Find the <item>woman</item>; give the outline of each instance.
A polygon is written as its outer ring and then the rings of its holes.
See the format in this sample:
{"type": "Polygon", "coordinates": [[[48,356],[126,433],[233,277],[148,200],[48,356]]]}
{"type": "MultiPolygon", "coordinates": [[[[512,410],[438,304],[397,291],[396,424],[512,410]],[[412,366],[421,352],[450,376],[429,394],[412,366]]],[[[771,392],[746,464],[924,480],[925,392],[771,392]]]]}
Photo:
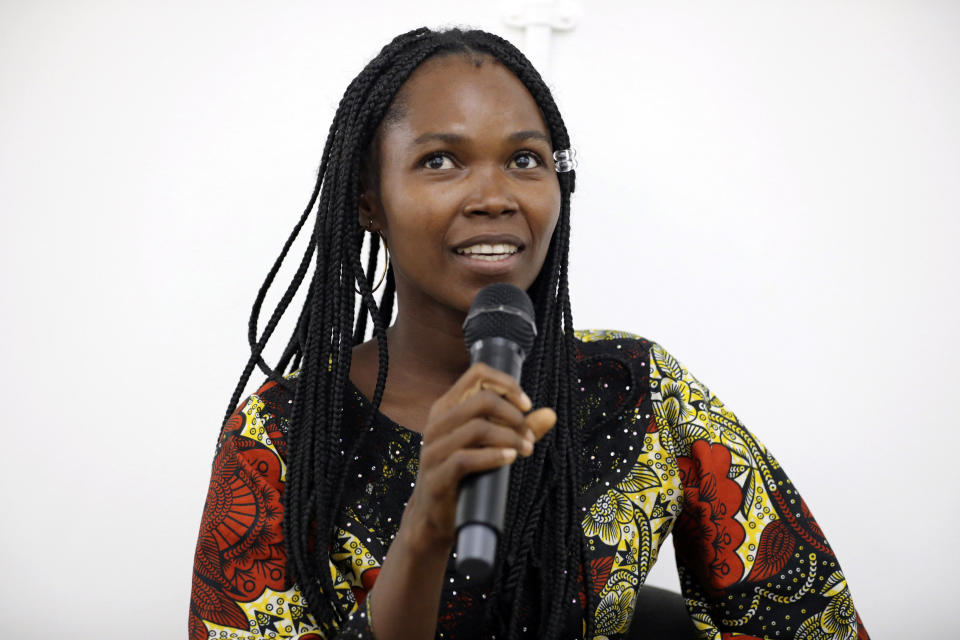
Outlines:
{"type": "Polygon", "coordinates": [[[730,412],[663,349],[638,337],[614,332],[573,333],[567,276],[571,193],[575,187],[566,129],[548,89],[526,59],[508,42],[487,33],[420,29],[397,37],[350,83],[332,124],[312,199],[256,299],[250,329],[251,357],[229,406],[234,407],[254,366],[260,365],[270,381],[225,418],[197,548],[190,619],[190,638],[339,637],[620,637],[629,630],[637,592],[667,535],[673,531],[681,580],[692,619],[705,638],[729,631],[756,637],[825,638],[863,637],[843,575],[819,528],[775,461],[730,412]],[[528,291],[536,308],[538,335],[519,386],[508,376],[469,361],[460,327],[478,289],[493,282],[508,282],[528,291]],[[451,571],[458,484],[466,475],[512,463],[512,482],[493,589],[480,588],[451,571]],[[292,242],[316,204],[318,212],[309,246],[291,283],[260,338],[256,326],[263,298],[292,242]],[[316,263],[298,325],[276,369],[269,368],[259,355],[314,259],[316,263]],[[373,298],[380,242],[390,253],[381,303],[373,298]],[[371,256],[365,272],[359,255],[366,235],[371,256]],[[363,343],[368,316],[375,338],[363,343]]]}

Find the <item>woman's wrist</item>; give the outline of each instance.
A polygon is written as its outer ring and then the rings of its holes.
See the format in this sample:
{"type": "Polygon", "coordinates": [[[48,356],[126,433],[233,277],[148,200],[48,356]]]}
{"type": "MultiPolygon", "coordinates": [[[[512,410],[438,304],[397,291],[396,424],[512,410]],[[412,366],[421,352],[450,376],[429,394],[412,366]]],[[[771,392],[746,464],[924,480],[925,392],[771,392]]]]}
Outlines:
{"type": "Polygon", "coordinates": [[[405,513],[395,539],[391,546],[399,544],[405,550],[405,554],[417,558],[418,562],[442,562],[444,566],[454,544],[453,536],[438,533],[428,521],[413,522],[405,513]]]}
{"type": "Polygon", "coordinates": [[[411,524],[402,522],[388,553],[374,586],[367,595],[366,608],[369,624],[377,640],[416,639],[426,640],[434,636],[439,609],[444,576],[448,562],[449,549],[422,535],[416,535],[411,524]]]}
{"type": "Polygon", "coordinates": [[[453,548],[455,541],[455,533],[451,531],[441,531],[427,514],[418,513],[418,496],[415,491],[403,513],[396,537],[393,544],[400,543],[405,549],[409,553],[420,558],[424,561],[438,560],[442,559],[445,566],[446,560],[453,548]]]}

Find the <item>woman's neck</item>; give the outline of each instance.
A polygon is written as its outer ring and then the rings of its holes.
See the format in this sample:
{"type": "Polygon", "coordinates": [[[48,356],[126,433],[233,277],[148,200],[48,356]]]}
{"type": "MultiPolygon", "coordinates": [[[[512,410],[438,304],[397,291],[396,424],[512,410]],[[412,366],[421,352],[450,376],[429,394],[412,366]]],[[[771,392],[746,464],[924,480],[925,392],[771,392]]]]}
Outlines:
{"type": "MultiPolygon", "coordinates": [[[[412,430],[421,431],[424,425],[431,406],[463,373],[470,365],[469,354],[464,343],[462,330],[463,314],[413,314],[399,312],[395,324],[387,330],[388,355],[389,359],[388,374],[380,409],[390,419],[412,430]]],[[[373,398],[379,361],[377,341],[372,340],[354,348],[353,359],[350,375],[352,381],[367,398],[373,398]]]]}
{"type": "Polygon", "coordinates": [[[470,365],[469,354],[465,345],[461,326],[462,318],[457,318],[452,322],[440,322],[415,316],[398,316],[396,323],[387,331],[391,369],[395,364],[407,377],[449,388],[470,365]]]}

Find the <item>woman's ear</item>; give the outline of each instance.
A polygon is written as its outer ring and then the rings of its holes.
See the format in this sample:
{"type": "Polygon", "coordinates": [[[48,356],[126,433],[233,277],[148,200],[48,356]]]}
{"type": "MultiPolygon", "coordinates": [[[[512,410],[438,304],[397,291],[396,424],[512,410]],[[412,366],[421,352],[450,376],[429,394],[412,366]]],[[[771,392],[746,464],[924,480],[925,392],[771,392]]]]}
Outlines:
{"type": "Polygon", "coordinates": [[[358,200],[358,219],[359,225],[368,231],[375,232],[380,232],[383,228],[383,215],[379,200],[375,194],[369,189],[364,189],[360,194],[358,200]]]}

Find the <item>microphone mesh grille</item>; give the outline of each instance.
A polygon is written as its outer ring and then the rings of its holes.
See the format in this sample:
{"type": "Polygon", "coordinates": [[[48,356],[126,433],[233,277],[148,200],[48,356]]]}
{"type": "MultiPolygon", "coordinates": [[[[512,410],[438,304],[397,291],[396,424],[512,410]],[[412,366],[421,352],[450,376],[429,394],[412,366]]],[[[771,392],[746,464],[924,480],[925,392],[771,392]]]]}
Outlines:
{"type": "Polygon", "coordinates": [[[464,326],[465,341],[468,348],[475,342],[483,338],[501,337],[512,341],[518,345],[526,355],[532,349],[536,333],[534,308],[529,296],[516,286],[505,283],[496,283],[483,288],[477,295],[472,305],[464,326]]]}

